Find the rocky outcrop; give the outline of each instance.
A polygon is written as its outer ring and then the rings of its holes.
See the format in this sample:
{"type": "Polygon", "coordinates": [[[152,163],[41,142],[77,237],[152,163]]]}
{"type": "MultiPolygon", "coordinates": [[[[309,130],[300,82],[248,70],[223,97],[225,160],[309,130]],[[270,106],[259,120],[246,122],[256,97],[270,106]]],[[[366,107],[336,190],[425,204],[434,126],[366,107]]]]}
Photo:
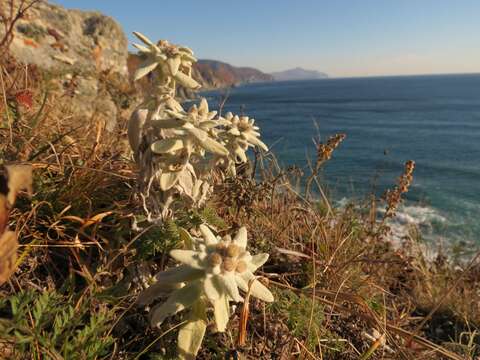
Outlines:
{"type": "MultiPolygon", "coordinates": [[[[27,16],[18,21],[14,29],[14,37],[9,49],[10,53],[16,60],[26,64],[33,64],[44,70],[51,72],[53,78],[57,78],[61,82],[71,82],[72,77],[77,84],[72,99],[73,107],[86,117],[98,114],[104,117],[107,124],[107,129],[111,129],[115,126],[117,114],[117,106],[111,96],[99,82],[101,77],[100,73],[116,73],[126,78],[127,73],[128,41],[121,27],[115,20],[98,12],[94,12],[66,9],[60,6],[41,1],[28,11],[27,16]]],[[[0,0],[0,6],[7,7],[7,0],[0,0]]],[[[0,31],[0,39],[2,36],[3,27],[0,31]]]]}
{"type": "Polygon", "coordinates": [[[211,60],[199,60],[193,67],[193,77],[202,84],[202,87],[206,89],[213,88],[219,88],[233,86],[241,84],[255,82],[272,81],[273,77],[256,69],[248,67],[236,67],[223,62],[211,60]]]}
{"type": "MultiPolygon", "coordinates": [[[[126,74],[127,70],[126,65],[128,42],[123,30],[115,20],[98,12],[94,12],[66,9],[60,6],[41,2],[28,11],[27,17],[18,21],[14,30],[14,39],[10,46],[10,50],[17,60],[27,63],[32,63],[47,69],[55,69],[62,68],[69,69],[77,67],[84,71],[100,71],[109,70],[126,74]]],[[[6,6],[7,0],[0,0],[1,6],[6,6]]],[[[3,27],[0,31],[0,36],[2,35],[3,27]]]]}

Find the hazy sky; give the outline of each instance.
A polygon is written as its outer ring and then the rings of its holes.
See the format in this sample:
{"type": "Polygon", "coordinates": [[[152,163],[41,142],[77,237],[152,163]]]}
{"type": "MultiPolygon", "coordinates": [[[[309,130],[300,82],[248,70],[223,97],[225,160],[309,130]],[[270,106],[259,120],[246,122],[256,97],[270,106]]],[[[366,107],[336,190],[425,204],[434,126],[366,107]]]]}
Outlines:
{"type": "Polygon", "coordinates": [[[153,40],[164,39],[191,47],[198,57],[225,61],[235,65],[252,66],[267,72],[282,70],[298,66],[323,71],[332,76],[356,76],[480,72],[480,0],[240,0],[130,0],[126,1],[114,0],[56,0],[55,2],[70,8],[91,9],[98,10],[117,19],[132,40],[131,31],[141,31],[153,40]]]}

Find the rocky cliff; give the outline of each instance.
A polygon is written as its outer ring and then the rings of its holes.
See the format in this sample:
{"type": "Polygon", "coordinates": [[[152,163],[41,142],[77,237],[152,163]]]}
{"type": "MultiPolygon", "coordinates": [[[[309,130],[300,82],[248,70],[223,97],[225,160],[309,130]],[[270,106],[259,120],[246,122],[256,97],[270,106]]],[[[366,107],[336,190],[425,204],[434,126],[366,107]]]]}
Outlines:
{"type": "Polygon", "coordinates": [[[248,67],[236,67],[223,62],[211,60],[199,60],[195,65],[193,69],[195,78],[201,83],[204,88],[213,88],[226,87],[240,84],[253,82],[272,81],[273,77],[256,69],[248,67]]]}

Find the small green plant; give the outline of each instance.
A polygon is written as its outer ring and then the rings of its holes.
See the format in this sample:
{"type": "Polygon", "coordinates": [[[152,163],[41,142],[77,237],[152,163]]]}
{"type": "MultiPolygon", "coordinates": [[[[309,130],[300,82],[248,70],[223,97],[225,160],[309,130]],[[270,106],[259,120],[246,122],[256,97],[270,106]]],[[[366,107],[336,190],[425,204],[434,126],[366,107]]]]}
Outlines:
{"type": "Polygon", "coordinates": [[[179,229],[176,222],[170,219],[161,224],[156,225],[144,234],[141,241],[137,243],[137,257],[142,260],[149,260],[153,259],[160,254],[166,253],[170,250],[178,246],[179,241],[180,243],[179,229]]]}
{"type": "Polygon", "coordinates": [[[32,359],[95,359],[110,352],[113,339],[108,333],[111,316],[107,310],[89,313],[91,304],[87,302],[82,302],[80,307],[76,308],[74,300],[54,291],[48,291],[41,293],[34,291],[23,291],[0,301],[0,332],[2,336],[0,342],[11,345],[14,352],[22,355],[29,354],[32,359]]]}
{"type": "Polygon", "coordinates": [[[286,324],[294,337],[305,340],[305,344],[309,350],[314,352],[316,346],[318,346],[318,340],[324,332],[323,326],[324,316],[324,307],[319,303],[312,301],[312,298],[302,294],[298,295],[289,290],[280,290],[276,292],[277,302],[273,303],[271,306],[273,312],[287,315],[286,324]]]}

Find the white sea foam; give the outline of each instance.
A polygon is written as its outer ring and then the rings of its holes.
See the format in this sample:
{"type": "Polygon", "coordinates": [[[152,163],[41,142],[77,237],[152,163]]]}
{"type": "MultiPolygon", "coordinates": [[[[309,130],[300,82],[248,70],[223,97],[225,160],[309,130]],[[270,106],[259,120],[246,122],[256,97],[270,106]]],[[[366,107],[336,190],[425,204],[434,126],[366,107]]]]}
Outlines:
{"type": "MultiPolygon", "coordinates": [[[[438,211],[432,207],[407,204],[409,205],[401,204],[396,212],[396,216],[389,220],[387,223],[391,230],[389,238],[393,245],[400,246],[403,240],[411,236],[413,228],[419,229],[423,238],[428,240],[433,246],[434,243],[443,242],[439,235],[434,233],[434,225],[448,225],[450,224],[449,220],[438,211]]],[[[349,199],[345,197],[336,202],[337,208],[343,208],[350,203],[349,199]]],[[[378,213],[379,217],[382,217],[386,209],[382,207],[378,209],[378,213]]]]}
{"type": "Polygon", "coordinates": [[[435,222],[447,223],[447,219],[443,216],[436,210],[432,208],[424,206],[407,205],[405,206],[400,206],[397,212],[395,220],[401,224],[429,225],[435,222]]]}
{"type": "MultiPolygon", "coordinates": [[[[400,246],[405,239],[411,238],[414,233],[414,229],[420,231],[421,237],[427,241],[419,244],[426,258],[432,260],[436,257],[439,251],[446,243],[446,239],[434,231],[435,224],[445,225],[449,224],[447,218],[439,213],[436,209],[427,206],[411,205],[401,205],[396,212],[396,216],[388,221],[388,225],[391,230],[389,239],[394,246],[400,246]]],[[[382,213],[386,210],[378,211],[382,213]]]]}

